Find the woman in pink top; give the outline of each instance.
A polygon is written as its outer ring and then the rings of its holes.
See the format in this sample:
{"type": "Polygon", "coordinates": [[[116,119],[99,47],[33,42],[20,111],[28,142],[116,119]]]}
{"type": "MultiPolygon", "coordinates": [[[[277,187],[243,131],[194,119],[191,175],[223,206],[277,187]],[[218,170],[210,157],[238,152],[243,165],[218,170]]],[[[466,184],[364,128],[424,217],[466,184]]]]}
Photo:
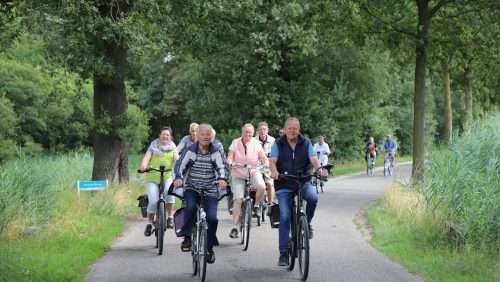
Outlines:
{"type": "MultiPolygon", "coordinates": [[[[241,137],[233,140],[229,148],[227,160],[229,165],[237,164],[240,165],[246,165],[252,168],[250,171],[250,181],[255,190],[257,188],[256,197],[256,203],[260,203],[265,190],[265,184],[261,174],[258,169],[259,158],[264,166],[268,166],[268,160],[260,144],[256,139],[252,138],[254,134],[254,128],[252,124],[245,124],[242,129],[242,133],[241,137]]],[[[245,181],[247,177],[248,171],[246,168],[240,167],[233,167],[231,174],[232,178],[233,200],[233,227],[230,233],[230,238],[238,238],[238,227],[237,229],[241,209],[241,205],[243,201],[245,185],[245,181]]],[[[253,211],[258,209],[257,204],[253,211]]]]}

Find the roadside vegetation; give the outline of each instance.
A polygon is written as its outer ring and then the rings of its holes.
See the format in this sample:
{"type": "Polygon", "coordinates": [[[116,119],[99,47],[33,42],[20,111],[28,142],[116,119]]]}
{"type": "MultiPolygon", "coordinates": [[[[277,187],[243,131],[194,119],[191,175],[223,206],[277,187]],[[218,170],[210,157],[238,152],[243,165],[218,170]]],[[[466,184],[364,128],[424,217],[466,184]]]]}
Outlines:
{"type": "Polygon", "coordinates": [[[78,281],[83,280],[91,264],[101,257],[112,242],[123,230],[125,217],[134,212],[138,212],[135,199],[141,190],[136,184],[112,186],[107,191],[82,192],[79,199],[77,195],[76,180],[89,180],[92,169],[92,156],[87,153],[75,153],[70,155],[60,156],[49,156],[11,161],[0,166],[0,281],[78,281]]]}
{"type": "Polygon", "coordinates": [[[388,191],[385,197],[367,212],[368,221],[373,230],[372,244],[381,251],[410,271],[434,281],[500,281],[499,233],[500,219],[500,130],[500,115],[491,115],[476,123],[473,128],[454,140],[448,148],[434,152],[429,156],[430,164],[424,173],[423,181],[415,185],[395,184],[388,191]]]}

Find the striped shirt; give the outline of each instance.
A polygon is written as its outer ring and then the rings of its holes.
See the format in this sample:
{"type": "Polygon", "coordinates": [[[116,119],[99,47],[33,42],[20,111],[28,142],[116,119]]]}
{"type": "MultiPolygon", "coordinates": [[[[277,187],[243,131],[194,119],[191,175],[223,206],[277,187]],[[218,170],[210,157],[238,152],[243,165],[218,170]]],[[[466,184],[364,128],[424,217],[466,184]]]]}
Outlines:
{"type": "Polygon", "coordinates": [[[202,154],[197,152],[197,156],[189,171],[186,182],[185,189],[192,189],[197,190],[201,187],[210,187],[206,194],[207,196],[211,196],[218,197],[218,191],[217,187],[214,183],[216,180],[216,176],[215,171],[213,167],[210,153],[202,154]]]}

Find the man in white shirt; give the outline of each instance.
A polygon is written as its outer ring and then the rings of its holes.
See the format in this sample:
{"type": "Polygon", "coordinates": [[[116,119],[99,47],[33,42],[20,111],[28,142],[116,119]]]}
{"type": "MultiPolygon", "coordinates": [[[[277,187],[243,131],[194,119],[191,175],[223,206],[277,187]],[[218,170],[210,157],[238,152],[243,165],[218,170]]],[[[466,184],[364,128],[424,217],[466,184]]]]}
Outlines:
{"type": "Polygon", "coordinates": [[[320,164],[323,166],[327,164],[328,162],[328,157],[331,153],[328,144],[324,142],[324,137],[322,136],[318,136],[317,139],[317,143],[314,144],[313,148],[317,155],[319,159],[320,164]]]}

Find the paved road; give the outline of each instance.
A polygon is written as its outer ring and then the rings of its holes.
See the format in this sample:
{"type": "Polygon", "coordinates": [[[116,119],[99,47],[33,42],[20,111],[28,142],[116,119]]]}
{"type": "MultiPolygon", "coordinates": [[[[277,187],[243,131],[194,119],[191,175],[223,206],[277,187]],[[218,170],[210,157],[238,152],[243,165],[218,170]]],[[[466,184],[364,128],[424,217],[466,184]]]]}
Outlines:
{"type": "MultiPolygon", "coordinates": [[[[359,174],[332,179],[327,183],[324,193],[319,195],[319,203],[313,223],[314,229],[314,238],[311,242],[311,263],[308,281],[422,281],[422,279],[408,272],[371,247],[354,225],[353,220],[362,208],[382,196],[385,190],[392,181],[391,177],[384,177],[380,171],[375,171],[374,175],[359,174]]],[[[176,238],[172,230],[168,230],[166,237],[166,244],[163,256],[158,256],[154,244],[154,237],[146,238],[143,234],[145,223],[143,219],[139,217],[130,221],[124,235],[116,240],[109,252],[94,265],[86,281],[195,281],[191,273],[191,258],[189,254],[180,252],[180,238],[176,238]]],[[[230,217],[226,210],[226,203],[222,200],[219,206],[219,224],[218,235],[221,246],[215,248],[216,262],[207,268],[207,281],[299,281],[297,265],[291,272],[277,266],[278,256],[278,231],[270,228],[268,221],[261,226],[252,229],[249,250],[245,253],[238,241],[228,237],[231,225],[230,217]]],[[[400,165],[395,168],[394,180],[410,177],[410,165],[400,165]]]]}

